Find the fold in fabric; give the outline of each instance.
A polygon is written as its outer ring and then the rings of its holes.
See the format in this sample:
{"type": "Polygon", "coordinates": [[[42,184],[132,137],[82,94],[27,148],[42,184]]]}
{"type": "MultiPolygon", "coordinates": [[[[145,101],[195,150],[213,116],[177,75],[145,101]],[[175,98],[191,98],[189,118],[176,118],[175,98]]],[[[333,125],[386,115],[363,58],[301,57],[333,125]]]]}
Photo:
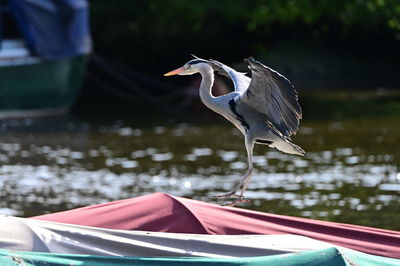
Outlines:
{"type": "Polygon", "coordinates": [[[367,265],[400,265],[400,260],[371,255],[340,247],[302,236],[290,235],[215,235],[170,233],[118,230],[99,228],[4,216],[0,218],[0,265],[124,265],[128,264],[143,265],[285,265],[367,265]]]}
{"type": "Polygon", "coordinates": [[[362,226],[315,220],[260,212],[230,207],[222,207],[218,205],[174,196],[162,192],[149,195],[91,206],[50,214],[33,217],[35,219],[82,225],[115,229],[161,232],[228,235],[245,234],[264,234],[268,235],[281,234],[291,234],[305,236],[321,241],[375,255],[400,259],[400,232],[362,226]]]}
{"type": "Polygon", "coordinates": [[[117,230],[58,223],[24,218],[4,216],[0,218],[0,249],[20,251],[47,252],[51,253],[114,256],[161,257],[184,257],[188,256],[221,258],[262,256],[293,253],[334,247],[333,245],[302,236],[290,235],[220,235],[186,234],[138,231],[117,230]]]}

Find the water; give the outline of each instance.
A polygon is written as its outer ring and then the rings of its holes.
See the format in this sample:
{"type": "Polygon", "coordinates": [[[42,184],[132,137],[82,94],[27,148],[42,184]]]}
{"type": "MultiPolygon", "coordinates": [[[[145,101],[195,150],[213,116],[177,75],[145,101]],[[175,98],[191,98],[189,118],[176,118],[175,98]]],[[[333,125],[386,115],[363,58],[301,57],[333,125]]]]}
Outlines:
{"type": "MultiPolygon", "coordinates": [[[[127,117],[111,116],[107,118],[70,116],[4,121],[0,124],[0,184],[1,188],[0,214],[31,216],[157,192],[164,192],[209,202],[220,203],[211,196],[227,193],[246,170],[246,156],[242,135],[227,122],[213,114],[199,115],[195,118],[171,119],[175,114],[160,112],[158,117],[127,117]]],[[[400,117],[378,117],[369,118],[329,119],[303,119],[299,133],[292,140],[307,151],[307,155],[303,158],[282,153],[264,146],[256,146],[254,160],[255,172],[245,196],[254,200],[249,203],[242,203],[240,207],[268,212],[400,230],[400,151],[398,147],[400,132],[400,117]]]]}

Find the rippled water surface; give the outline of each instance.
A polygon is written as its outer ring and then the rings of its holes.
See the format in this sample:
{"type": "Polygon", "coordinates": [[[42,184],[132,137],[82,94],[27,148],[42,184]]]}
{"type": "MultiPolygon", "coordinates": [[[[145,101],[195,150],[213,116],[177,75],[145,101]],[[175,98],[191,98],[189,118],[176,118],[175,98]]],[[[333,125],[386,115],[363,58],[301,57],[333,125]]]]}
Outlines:
{"type": "MultiPolygon", "coordinates": [[[[160,112],[160,117],[144,119],[112,117],[104,119],[72,116],[2,121],[0,125],[0,180],[1,190],[0,213],[13,215],[30,216],[114,200],[132,197],[160,191],[219,204],[212,196],[228,192],[246,170],[246,158],[242,135],[227,122],[213,114],[204,114],[211,118],[177,121],[166,118],[174,115],[160,112]]],[[[400,133],[400,116],[389,119],[384,117],[352,119],[303,119],[299,133],[292,140],[308,152],[304,158],[285,154],[262,146],[256,146],[254,162],[256,171],[246,193],[247,197],[253,199],[250,203],[243,203],[240,207],[281,214],[292,215],[400,230],[400,169],[400,151],[398,144],[400,133]]]]}

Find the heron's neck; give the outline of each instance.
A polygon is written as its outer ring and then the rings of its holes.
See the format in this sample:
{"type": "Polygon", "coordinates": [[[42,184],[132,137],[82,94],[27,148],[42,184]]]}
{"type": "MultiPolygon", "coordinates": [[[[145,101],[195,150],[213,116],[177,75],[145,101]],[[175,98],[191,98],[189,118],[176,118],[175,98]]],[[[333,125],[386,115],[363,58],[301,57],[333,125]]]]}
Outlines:
{"type": "Polygon", "coordinates": [[[215,97],[212,94],[212,88],[214,81],[214,75],[213,70],[210,66],[209,68],[205,68],[200,71],[200,73],[202,77],[202,79],[199,90],[201,100],[209,108],[214,110],[215,101],[215,97]]]}

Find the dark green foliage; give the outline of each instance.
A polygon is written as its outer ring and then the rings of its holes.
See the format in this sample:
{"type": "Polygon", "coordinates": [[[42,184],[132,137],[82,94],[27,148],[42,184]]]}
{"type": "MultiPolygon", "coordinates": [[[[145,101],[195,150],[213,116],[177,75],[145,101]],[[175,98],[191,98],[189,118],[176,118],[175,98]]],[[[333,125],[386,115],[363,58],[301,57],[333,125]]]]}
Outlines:
{"type": "Polygon", "coordinates": [[[208,0],[202,1],[170,0],[166,1],[153,0],[145,1],[105,1],[98,0],[91,3],[94,15],[107,13],[115,18],[124,20],[130,18],[120,30],[126,27],[133,33],[139,34],[145,32],[160,35],[174,35],[186,30],[193,32],[202,32],[210,25],[210,21],[223,22],[230,26],[241,24],[243,28],[251,32],[268,29],[274,24],[290,25],[299,22],[320,27],[322,31],[334,26],[348,26],[359,24],[374,30],[386,28],[394,30],[400,30],[400,2],[395,0],[341,0],[337,1],[329,0],[314,1],[310,0],[288,0],[284,1],[278,0],[262,1],[264,0],[242,1],[223,0],[217,1],[208,0]]]}
{"type": "Polygon", "coordinates": [[[209,58],[224,59],[224,63],[231,64],[250,55],[256,56],[268,54],[274,46],[284,43],[292,43],[315,44],[320,47],[347,48],[355,50],[364,49],[368,55],[375,51],[384,51],[388,54],[398,51],[400,36],[400,0],[394,0],[271,0],[267,1],[257,0],[250,1],[214,0],[193,1],[181,0],[168,0],[164,1],[154,0],[141,1],[123,0],[112,1],[106,0],[91,1],[91,20],[96,51],[123,63],[147,73],[159,75],[168,70],[171,66],[188,60],[190,53],[209,58]]]}

